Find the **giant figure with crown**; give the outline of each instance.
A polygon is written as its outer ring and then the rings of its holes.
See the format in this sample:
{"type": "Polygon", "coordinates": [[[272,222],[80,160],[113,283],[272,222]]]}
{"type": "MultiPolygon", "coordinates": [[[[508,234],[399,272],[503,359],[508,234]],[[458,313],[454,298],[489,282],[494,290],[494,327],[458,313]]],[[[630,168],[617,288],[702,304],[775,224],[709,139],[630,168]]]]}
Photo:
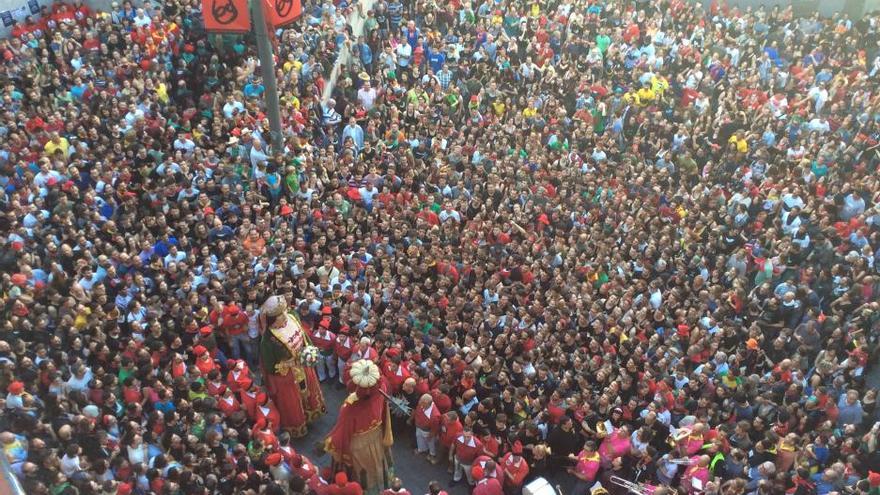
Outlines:
{"type": "Polygon", "coordinates": [[[326,411],[324,399],[317,376],[308,354],[314,350],[298,318],[289,312],[286,300],[280,296],[270,296],[262,306],[259,317],[261,333],[260,354],[265,386],[280,414],[280,425],[273,426],[287,431],[294,437],[304,437],[308,430],[307,425],[326,411]]]}

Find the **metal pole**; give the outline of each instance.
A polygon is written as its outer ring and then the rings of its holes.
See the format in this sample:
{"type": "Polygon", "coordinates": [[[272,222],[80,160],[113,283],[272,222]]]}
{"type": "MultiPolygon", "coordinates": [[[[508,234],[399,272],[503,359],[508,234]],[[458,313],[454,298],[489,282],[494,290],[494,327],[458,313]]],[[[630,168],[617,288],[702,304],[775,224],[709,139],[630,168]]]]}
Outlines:
{"type": "Polygon", "coordinates": [[[283,153],[284,149],[283,138],[281,130],[280,106],[276,82],[276,76],[272,45],[270,44],[268,29],[264,11],[265,0],[251,0],[253,16],[254,32],[256,38],[258,54],[260,62],[263,81],[266,90],[265,99],[270,127],[273,154],[278,153],[283,153]]]}

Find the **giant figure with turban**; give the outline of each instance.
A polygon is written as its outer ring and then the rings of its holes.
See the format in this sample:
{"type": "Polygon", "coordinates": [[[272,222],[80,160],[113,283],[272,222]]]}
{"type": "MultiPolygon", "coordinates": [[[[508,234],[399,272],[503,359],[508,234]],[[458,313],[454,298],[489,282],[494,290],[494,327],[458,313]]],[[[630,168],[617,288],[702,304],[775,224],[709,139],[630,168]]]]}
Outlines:
{"type": "Polygon", "coordinates": [[[382,489],[388,487],[393,476],[393,461],[391,455],[393,440],[389,405],[386,401],[389,387],[376,364],[368,359],[361,359],[351,364],[346,371],[345,381],[350,392],[339,411],[337,422],[324,442],[324,449],[331,454],[336,468],[350,473],[352,479],[359,482],[367,493],[378,493],[382,489]]]}

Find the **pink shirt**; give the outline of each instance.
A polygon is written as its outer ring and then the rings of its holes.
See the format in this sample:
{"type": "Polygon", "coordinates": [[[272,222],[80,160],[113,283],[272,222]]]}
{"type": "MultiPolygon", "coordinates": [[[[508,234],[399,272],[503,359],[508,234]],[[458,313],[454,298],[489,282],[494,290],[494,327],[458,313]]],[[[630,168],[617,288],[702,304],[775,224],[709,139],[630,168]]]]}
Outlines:
{"type": "Polygon", "coordinates": [[[599,454],[595,452],[591,455],[588,455],[585,451],[581,451],[578,456],[578,461],[576,468],[577,473],[587,478],[588,481],[594,481],[597,473],[600,467],[600,458],[599,454]]]}
{"type": "Polygon", "coordinates": [[[615,433],[605,438],[599,447],[598,452],[601,457],[601,462],[604,467],[609,467],[613,458],[624,456],[628,454],[631,447],[630,439],[627,435],[622,437],[616,431],[615,433]]]}

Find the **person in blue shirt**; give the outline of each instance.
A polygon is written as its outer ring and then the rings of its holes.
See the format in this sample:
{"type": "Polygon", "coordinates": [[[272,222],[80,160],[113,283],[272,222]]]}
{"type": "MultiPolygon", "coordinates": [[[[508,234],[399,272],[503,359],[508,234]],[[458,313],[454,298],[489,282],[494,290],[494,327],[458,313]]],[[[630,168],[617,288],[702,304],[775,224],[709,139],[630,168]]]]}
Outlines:
{"type": "Polygon", "coordinates": [[[446,61],[446,55],[443,51],[439,50],[435,50],[431,48],[430,44],[426,44],[426,48],[427,60],[429,65],[431,69],[435,74],[439,74],[444,65],[446,61]]]}
{"type": "Polygon", "coordinates": [[[258,98],[263,94],[265,90],[264,86],[259,78],[255,78],[244,86],[243,92],[246,98],[258,98]]]}
{"type": "Polygon", "coordinates": [[[393,32],[399,27],[402,20],[404,6],[400,0],[393,0],[387,4],[387,11],[389,22],[390,28],[393,32]]]}
{"type": "Polygon", "coordinates": [[[369,45],[365,41],[362,36],[358,38],[358,43],[356,46],[356,53],[358,53],[360,60],[364,67],[366,71],[370,74],[372,73],[372,69],[373,55],[372,50],[369,45]]]}
{"type": "Polygon", "coordinates": [[[420,35],[420,31],[415,25],[415,21],[408,21],[407,26],[402,29],[402,33],[405,37],[407,42],[414,51],[417,46],[420,35]]]}

